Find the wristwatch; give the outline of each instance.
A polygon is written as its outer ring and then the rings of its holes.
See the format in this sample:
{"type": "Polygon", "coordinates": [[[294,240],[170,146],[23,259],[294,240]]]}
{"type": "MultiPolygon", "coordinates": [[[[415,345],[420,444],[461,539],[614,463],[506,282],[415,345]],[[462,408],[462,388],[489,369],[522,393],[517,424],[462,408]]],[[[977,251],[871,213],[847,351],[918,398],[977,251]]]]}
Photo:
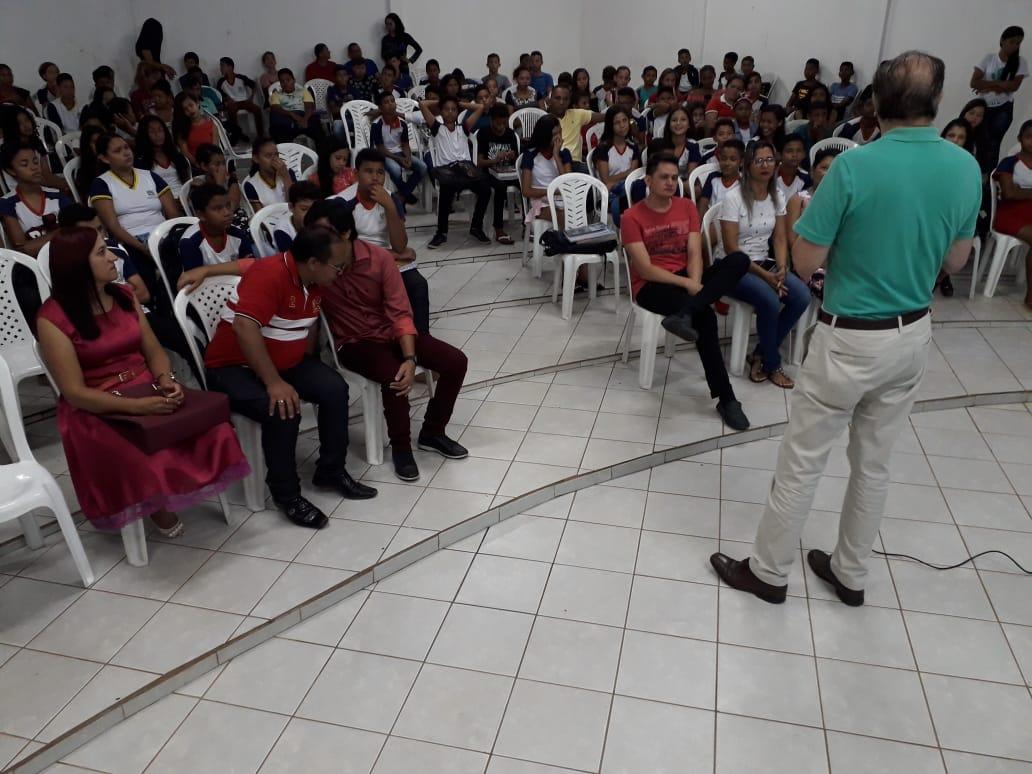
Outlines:
{"type": "Polygon", "coordinates": [[[403,356],[402,361],[411,361],[414,365],[418,365],[417,360],[415,353],[411,355],[407,355],[403,356]]]}

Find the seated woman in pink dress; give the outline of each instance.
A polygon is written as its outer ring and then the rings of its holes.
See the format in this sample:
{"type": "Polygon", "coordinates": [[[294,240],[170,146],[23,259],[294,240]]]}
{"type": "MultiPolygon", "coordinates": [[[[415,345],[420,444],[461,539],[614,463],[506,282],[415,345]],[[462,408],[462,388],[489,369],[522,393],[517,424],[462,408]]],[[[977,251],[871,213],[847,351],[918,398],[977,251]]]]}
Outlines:
{"type": "Polygon", "coordinates": [[[122,413],[141,415],[171,414],[183,403],[184,393],[172,374],[169,359],[158,343],[130,289],[117,283],[116,256],[109,251],[104,238],[93,228],[77,227],[58,230],[50,244],[53,293],[38,312],[38,333],[42,355],[60,391],[57,420],[74,488],[84,514],[98,529],[117,530],[148,515],[164,536],[177,537],[184,531],[175,511],[212,497],[250,471],[233,430],[228,423],[218,424],[197,436],[147,455],[102,419],[103,414],[122,413]],[[113,394],[119,388],[153,383],[159,386],[153,397],[129,398],[113,394]]]}

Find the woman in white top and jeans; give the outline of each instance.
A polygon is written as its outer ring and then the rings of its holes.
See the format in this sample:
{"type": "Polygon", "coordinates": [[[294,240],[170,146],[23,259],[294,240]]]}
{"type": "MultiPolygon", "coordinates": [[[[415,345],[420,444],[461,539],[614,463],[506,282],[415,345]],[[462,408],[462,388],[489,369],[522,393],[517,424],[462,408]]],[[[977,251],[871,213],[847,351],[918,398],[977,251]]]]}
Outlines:
{"type": "Polygon", "coordinates": [[[1013,120],[1014,97],[1023,79],[1029,75],[1028,63],[1019,54],[1025,31],[1019,26],[1011,26],[1002,31],[999,52],[988,55],[975,67],[969,84],[987,104],[984,133],[985,140],[978,144],[976,154],[983,173],[990,172],[995,168],[999,160],[1000,146],[1013,120]]]}
{"type": "Polygon", "coordinates": [[[775,177],[776,159],[774,146],[769,141],[753,141],[746,147],[741,185],[729,192],[723,202],[720,215],[722,239],[726,253],[744,252],[751,260],[749,271],[729,295],[752,306],[757,316],[758,347],[750,358],[750,379],[755,382],[769,381],[785,389],[794,388],[794,382],[782,369],[779,347],[809,305],[810,294],[806,284],[789,270],[788,240],[785,205],[778,191],[775,177]]]}

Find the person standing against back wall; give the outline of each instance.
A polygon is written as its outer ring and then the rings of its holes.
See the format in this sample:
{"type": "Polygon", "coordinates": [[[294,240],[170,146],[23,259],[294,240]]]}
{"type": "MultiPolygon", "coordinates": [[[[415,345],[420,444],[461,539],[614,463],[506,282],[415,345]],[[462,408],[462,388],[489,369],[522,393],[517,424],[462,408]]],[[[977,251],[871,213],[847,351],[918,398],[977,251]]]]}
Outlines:
{"type": "Polygon", "coordinates": [[[1015,94],[1029,73],[1027,61],[1019,54],[1025,31],[1020,26],[1009,26],[1002,33],[998,52],[986,56],[974,69],[969,85],[987,104],[985,119],[985,141],[978,144],[976,154],[983,173],[991,173],[999,162],[1000,147],[1013,120],[1013,111],[1015,94]]]}
{"type": "Polygon", "coordinates": [[[832,554],[812,549],[806,558],[812,570],[849,606],[863,605],[868,560],[879,529],[887,496],[891,450],[907,421],[925,371],[931,339],[930,303],[937,272],[955,273],[968,261],[981,200],[981,180],[977,162],[963,149],[939,137],[933,123],[942,96],[945,68],[942,59],[912,50],[880,65],[872,86],[883,135],[879,141],[840,154],[794,228],[799,236],[793,247],[794,268],[805,282],[816,269],[827,264],[822,308],[793,392],[789,423],[780,448],[773,483],[750,557],[737,561],[722,553],[712,554],[710,562],[725,583],[774,604],[784,602],[801,535],[833,443],[848,426],[850,473],[840,519],[838,543],[832,554]]]}

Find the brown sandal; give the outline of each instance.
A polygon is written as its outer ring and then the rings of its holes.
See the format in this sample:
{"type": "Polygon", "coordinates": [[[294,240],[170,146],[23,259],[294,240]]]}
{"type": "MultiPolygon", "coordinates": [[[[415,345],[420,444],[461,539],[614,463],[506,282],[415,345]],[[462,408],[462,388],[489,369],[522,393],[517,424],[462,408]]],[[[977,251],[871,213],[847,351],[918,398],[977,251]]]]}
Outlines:
{"type": "Polygon", "coordinates": [[[794,381],[785,373],[783,369],[779,367],[769,374],[769,381],[782,389],[793,389],[795,385],[794,381]]]}
{"type": "Polygon", "coordinates": [[[763,364],[761,358],[754,356],[750,356],[746,358],[750,366],[749,377],[750,381],[757,383],[761,383],[768,380],[768,375],[763,369],[763,364]]]}

